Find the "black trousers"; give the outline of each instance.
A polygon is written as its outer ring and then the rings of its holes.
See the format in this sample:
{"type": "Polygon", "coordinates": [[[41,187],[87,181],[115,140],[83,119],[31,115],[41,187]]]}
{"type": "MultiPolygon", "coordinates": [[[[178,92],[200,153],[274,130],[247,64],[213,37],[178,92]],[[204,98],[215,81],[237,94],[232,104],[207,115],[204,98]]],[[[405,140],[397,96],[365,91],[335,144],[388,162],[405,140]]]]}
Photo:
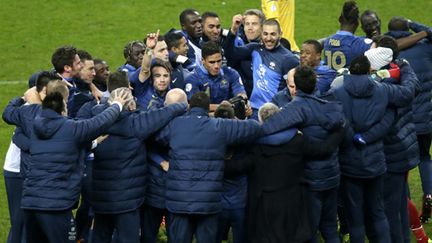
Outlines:
{"type": "Polygon", "coordinates": [[[27,243],[38,243],[42,242],[53,243],[74,243],[77,241],[76,237],[76,233],[74,223],[74,219],[71,210],[57,211],[24,210],[24,215],[26,231],[26,237],[27,243]]]}

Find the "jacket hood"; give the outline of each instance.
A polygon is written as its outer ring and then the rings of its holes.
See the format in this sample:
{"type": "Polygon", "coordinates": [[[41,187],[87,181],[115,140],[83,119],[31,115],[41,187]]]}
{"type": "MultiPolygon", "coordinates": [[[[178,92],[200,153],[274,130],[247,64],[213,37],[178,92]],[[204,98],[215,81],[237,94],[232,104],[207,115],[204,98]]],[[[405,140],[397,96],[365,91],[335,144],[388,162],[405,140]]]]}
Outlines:
{"type": "Polygon", "coordinates": [[[33,126],[34,131],[37,137],[41,139],[48,139],[52,137],[60,128],[66,120],[67,119],[53,110],[49,109],[43,109],[40,116],[35,119],[33,126]]]}
{"type": "Polygon", "coordinates": [[[266,135],[256,140],[257,145],[258,144],[273,145],[280,145],[284,144],[288,142],[297,134],[298,130],[296,128],[293,128],[285,130],[269,135],[266,135]]]}
{"type": "Polygon", "coordinates": [[[368,97],[372,96],[375,86],[375,82],[371,79],[370,75],[344,75],[344,82],[343,80],[345,90],[352,96],[358,98],[368,97]]]}

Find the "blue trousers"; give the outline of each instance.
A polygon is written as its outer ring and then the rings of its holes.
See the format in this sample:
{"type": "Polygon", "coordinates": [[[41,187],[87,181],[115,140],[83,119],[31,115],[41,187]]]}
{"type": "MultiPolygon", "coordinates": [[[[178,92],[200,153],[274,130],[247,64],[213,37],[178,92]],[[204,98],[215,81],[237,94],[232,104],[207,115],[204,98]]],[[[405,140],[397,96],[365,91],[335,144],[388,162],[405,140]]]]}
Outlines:
{"type": "Polygon", "coordinates": [[[92,161],[86,160],[86,169],[85,167],[82,183],[81,196],[81,200],[80,205],[76,212],[76,217],[77,233],[78,239],[84,239],[86,243],[90,241],[89,237],[92,221],[94,217],[94,214],[91,207],[90,197],[91,195],[91,189],[92,167],[92,161]]]}
{"type": "Polygon", "coordinates": [[[165,209],[158,208],[146,205],[143,205],[140,210],[141,218],[140,216],[141,222],[141,243],[157,243],[157,237],[162,220],[164,215],[166,218],[166,226],[168,238],[169,238],[169,230],[168,224],[169,220],[167,219],[168,211],[165,209]]]}
{"type": "Polygon", "coordinates": [[[219,218],[218,226],[217,241],[218,243],[222,242],[227,229],[232,228],[233,236],[233,243],[247,243],[246,236],[247,236],[246,231],[245,208],[241,208],[239,209],[233,209],[231,210],[225,209],[220,213],[219,218]]]}
{"type": "Polygon", "coordinates": [[[431,133],[427,134],[417,135],[418,142],[419,148],[420,159],[419,170],[421,178],[423,193],[426,194],[432,194],[432,162],[430,158],[430,154],[429,152],[431,144],[432,134],[431,133]]]}
{"type": "Polygon", "coordinates": [[[22,190],[23,179],[20,174],[21,173],[12,172],[4,170],[4,174],[5,186],[7,195],[9,212],[10,220],[11,227],[9,232],[8,237],[7,243],[20,243],[25,242],[24,218],[23,211],[21,208],[21,204],[22,190]]]}
{"type": "MultiPolygon", "coordinates": [[[[338,191],[338,187],[336,187],[331,189],[323,191],[308,191],[308,200],[311,219],[315,233],[319,228],[319,230],[326,243],[339,243],[340,241],[337,230],[337,209],[338,191]]],[[[315,234],[313,239],[309,242],[318,243],[320,238],[315,234]]]]}
{"type": "Polygon", "coordinates": [[[207,215],[197,214],[180,214],[170,213],[169,220],[169,230],[170,234],[168,239],[168,243],[192,243],[193,236],[195,235],[196,241],[198,243],[216,243],[217,235],[217,230],[219,214],[211,214],[207,215]]]}
{"type": "Polygon", "coordinates": [[[117,233],[115,242],[128,243],[135,243],[139,242],[139,234],[140,218],[139,211],[137,208],[136,210],[124,213],[116,214],[95,214],[94,223],[93,237],[92,242],[97,243],[111,243],[113,235],[115,229],[117,233]]]}
{"type": "Polygon", "coordinates": [[[26,231],[26,237],[27,243],[39,243],[43,242],[52,243],[76,243],[76,233],[74,223],[74,221],[71,210],[57,211],[24,210],[25,223],[26,231]]]}
{"type": "Polygon", "coordinates": [[[351,243],[365,243],[365,224],[370,225],[371,230],[371,234],[367,234],[370,242],[385,243],[391,243],[389,225],[384,210],[383,187],[383,176],[365,179],[342,176],[341,179],[342,195],[349,228],[350,238],[351,243]]]}
{"type": "Polygon", "coordinates": [[[400,243],[404,242],[404,230],[403,225],[404,225],[402,220],[409,217],[406,215],[402,215],[402,213],[408,213],[406,208],[405,212],[401,211],[403,204],[407,209],[407,196],[405,192],[406,176],[404,173],[389,173],[389,172],[384,175],[384,205],[385,211],[388,221],[390,227],[391,241],[393,243],[400,243]]]}
{"type": "Polygon", "coordinates": [[[408,195],[409,190],[408,185],[407,177],[405,177],[404,184],[403,192],[400,211],[402,228],[402,233],[404,238],[404,242],[406,243],[410,243],[411,231],[409,220],[408,203],[409,196],[408,195]]]}

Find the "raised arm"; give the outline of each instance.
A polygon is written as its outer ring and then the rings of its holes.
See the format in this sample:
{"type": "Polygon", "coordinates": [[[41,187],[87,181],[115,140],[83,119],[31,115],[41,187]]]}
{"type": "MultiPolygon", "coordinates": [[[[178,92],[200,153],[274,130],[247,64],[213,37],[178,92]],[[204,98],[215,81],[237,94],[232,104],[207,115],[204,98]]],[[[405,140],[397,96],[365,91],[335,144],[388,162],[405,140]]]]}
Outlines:
{"type": "Polygon", "coordinates": [[[3,112],[2,117],[5,122],[11,125],[15,125],[19,126],[22,125],[23,116],[22,115],[21,109],[18,109],[26,102],[20,97],[16,97],[10,101],[3,112]]]}
{"type": "Polygon", "coordinates": [[[227,36],[225,43],[224,56],[229,60],[250,60],[253,49],[253,45],[257,45],[254,43],[243,46],[237,46],[235,45],[236,33],[238,30],[241,24],[242,20],[242,16],[240,15],[235,15],[234,17],[233,15],[232,25],[230,31],[227,36]]]}
{"type": "Polygon", "coordinates": [[[224,119],[220,119],[218,124],[219,128],[224,135],[225,141],[229,144],[235,144],[251,142],[260,135],[261,128],[257,121],[253,120],[240,120],[224,119]]]}
{"type": "Polygon", "coordinates": [[[301,108],[301,107],[296,106],[291,103],[289,103],[282,108],[280,112],[275,113],[262,124],[262,130],[263,134],[267,135],[275,133],[295,126],[304,122],[306,118],[301,108]]]}
{"type": "Polygon", "coordinates": [[[152,60],[153,55],[153,51],[157,43],[159,36],[159,31],[158,29],[156,33],[151,33],[147,34],[146,45],[146,47],[143,58],[140,72],[138,78],[141,83],[144,83],[150,76],[150,68],[152,60]]]}

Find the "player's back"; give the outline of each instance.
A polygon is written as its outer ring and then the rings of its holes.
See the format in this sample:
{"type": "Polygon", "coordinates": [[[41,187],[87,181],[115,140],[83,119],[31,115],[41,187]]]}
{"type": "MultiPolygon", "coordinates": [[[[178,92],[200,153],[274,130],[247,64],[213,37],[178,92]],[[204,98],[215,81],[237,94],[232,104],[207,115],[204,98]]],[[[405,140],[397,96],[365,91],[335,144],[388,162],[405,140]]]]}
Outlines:
{"type": "Polygon", "coordinates": [[[362,37],[355,36],[351,33],[346,31],[338,31],[336,34],[331,36],[325,40],[324,45],[324,64],[335,70],[348,67],[353,59],[361,55],[371,47],[372,41],[371,39],[362,37]]]}

